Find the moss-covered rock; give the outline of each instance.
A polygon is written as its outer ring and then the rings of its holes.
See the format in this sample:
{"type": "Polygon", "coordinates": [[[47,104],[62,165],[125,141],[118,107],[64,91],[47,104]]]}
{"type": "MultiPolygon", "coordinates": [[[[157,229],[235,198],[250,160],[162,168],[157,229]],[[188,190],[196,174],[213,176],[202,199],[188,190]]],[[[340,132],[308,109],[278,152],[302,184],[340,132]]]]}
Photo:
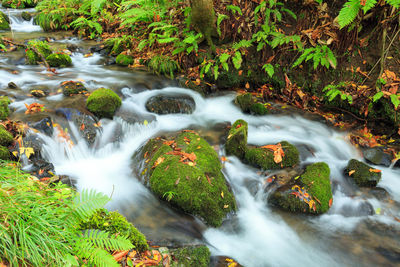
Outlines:
{"type": "Polygon", "coordinates": [[[245,113],[247,113],[255,115],[265,115],[269,113],[269,111],[263,104],[259,103],[257,103],[255,98],[249,93],[245,93],[245,94],[238,95],[235,99],[235,104],[245,113]]]}
{"type": "Polygon", "coordinates": [[[134,58],[132,56],[123,54],[119,54],[116,58],[116,63],[121,66],[127,66],[133,64],[134,60],[134,58]]]}
{"type": "Polygon", "coordinates": [[[53,53],[46,57],[46,60],[51,67],[60,67],[60,68],[64,67],[68,67],[72,65],[72,61],[69,55],[68,55],[64,53],[53,53]]]}
{"type": "Polygon", "coordinates": [[[0,120],[5,120],[9,115],[10,111],[8,106],[11,102],[10,100],[7,96],[4,96],[0,97],[0,120]]]}
{"type": "Polygon", "coordinates": [[[8,16],[4,14],[4,13],[0,11],[0,30],[10,30],[9,20],[8,16]]]}
{"type": "Polygon", "coordinates": [[[154,73],[168,76],[172,78],[177,71],[179,70],[179,66],[177,62],[171,58],[167,56],[161,55],[157,55],[153,57],[152,57],[148,63],[147,65],[154,73]]]}
{"type": "Polygon", "coordinates": [[[88,92],[86,88],[83,84],[82,82],[76,81],[66,81],[62,83],[61,82],[61,87],[62,91],[65,96],[70,96],[78,94],[85,94],[88,92]]]}
{"type": "Polygon", "coordinates": [[[175,249],[171,250],[171,253],[174,257],[177,262],[177,266],[189,266],[204,267],[208,267],[210,263],[210,258],[211,254],[207,246],[197,246],[195,247],[187,247],[175,249]]]}
{"type": "Polygon", "coordinates": [[[394,106],[389,99],[384,98],[380,98],[379,100],[375,102],[371,102],[368,107],[368,112],[369,110],[368,116],[370,119],[379,120],[385,120],[396,126],[400,126],[400,114],[399,112],[395,110],[394,106]]]}
{"type": "Polygon", "coordinates": [[[248,125],[246,121],[242,120],[237,120],[232,126],[229,132],[226,143],[225,147],[227,155],[234,155],[240,159],[244,159],[247,149],[247,147],[248,125]]]}
{"type": "Polygon", "coordinates": [[[10,160],[10,153],[7,147],[1,146],[0,147],[0,159],[3,160],[10,160]]]}
{"type": "Polygon", "coordinates": [[[143,156],[146,162],[144,171],[146,182],[154,193],[162,199],[169,201],[172,205],[188,213],[199,216],[208,224],[212,226],[217,227],[221,225],[222,221],[229,212],[236,210],[236,205],[234,197],[227,185],[224,177],[221,171],[222,166],[217,154],[211,146],[201,137],[196,132],[184,131],[177,136],[174,140],[169,141],[158,138],[149,140],[143,149],[143,156]]]}
{"type": "Polygon", "coordinates": [[[13,141],[13,136],[2,126],[0,126],[0,146],[6,146],[10,145],[13,141]]]}
{"type": "Polygon", "coordinates": [[[116,111],[121,105],[122,103],[121,99],[115,92],[110,89],[100,88],[96,90],[88,97],[86,105],[89,111],[99,117],[112,118],[116,111]]]}
{"type": "Polygon", "coordinates": [[[295,212],[317,214],[321,214],[328,211],[332,202],[332,193],[330,181],[330,170],[328,165],[324,162],[320,162],[309,165],[301,176],[293,178],[286,184],[279,188],[271,195],[269,199],[271,203],[285,210],[295,212]]]}
{"type": "Polygon", "coordinates": [[[52,55],[52,51],[50,47],[47,42],[43,41],[36,40],[32,40],[28,42],[27,47],[25,51],[26,64],[31,65],[37,65],[41,60],[42,62],[42,57],[37,53],[40,53],[43,57],[45,60],[51,53],[52,55]]]}
{"type": "Polygon", "coordinates": [[[108,232],[111,234],[116,234],[121,235],[129,239],[138,251],[144,251],[149,249],[145,236],[140,232],[130,223],[126,219],[126,218],[117,212],[110,212],[105,209],[99,209],[96,213],[92,215],[89,219],[80,223],[79,228],[83,230],[90,229],[97,229],[108,232]]]}
{"type": "Polygon", "coordinates": [[[146,103],[146,109],[151,112],[159,114],[174,114],[179,113],[190,114],[194,111],[196,106],[195,102],[193,98],[187,95],[173,95],[175,96],[167,95],[158,95],[150,98],[146,103]]]}
{"type": "Polygon", "coordinates": [[[351,177],[355,182],[358,186],[365,187],[375,187],[380,180],[382,175],[380,171],[375,169],[372,167],[364,163],[354,159],[351,159],[348,163],[347,167],[345,169],[345,174],[351,177]]]}
{"type": "Polygon", "coordinates": [[[26,12],[22,12],[21,17],[26,21],[30,21],[32,19],[32,15],[28,12],[24,11],[26,12]]]}
{"type": "Polygon", "coordinates": [[[30,8],[36,7],[36,6],[40,0],[23,0],[25,7],[30,8]]]}
{"type": "Polygon", "coordinates": [[[284,155],[282,158],[282,162],[278,163],[274,162],[274,151],[268,148],[258,147],[252,148],[248,148],[245,155],[245,158],[248,163],[252,165],[266,170],[270,169],[279,169],[293,166],[299,164],[299,153],[296,147],[288,142],[282,140],[280,143],[284,153],[284,155]]]}

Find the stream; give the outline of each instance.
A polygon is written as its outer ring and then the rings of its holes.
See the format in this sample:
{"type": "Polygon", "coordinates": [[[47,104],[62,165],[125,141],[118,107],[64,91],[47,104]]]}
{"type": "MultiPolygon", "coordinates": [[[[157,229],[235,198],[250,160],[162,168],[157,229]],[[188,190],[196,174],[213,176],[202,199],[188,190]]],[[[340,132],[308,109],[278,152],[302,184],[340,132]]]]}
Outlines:
{"type": "Polygon", "coordinates": [[[22,10],[0,10],[10,16],[12,32],[0,32],[0,36],[12,37],[18,42],[22,43],[35,38],[43,38],[51,41],[51,46],[63,49],[72,44],[80,48],[71,55],[73,66],[69,68],[57,69],[57,73],[48,72],[43,66],[24,65],[23,50],[0,54],[0,93],[13,99],[10,108],[15,110],[10,118],[27,122],[34,120],[34,115],[25,115],[25,105],[37,102],[44,104],[48,111],[44,114],[67,129],[74,145],[59,137],[57,128],[51,137],[38,133],[43,142],[42,153],[46,159],[53,164],[57,175],[66,175],[73,180],[78,190],[95,189],[112,197],[112,201],[106,207],[111,210],[117,210],[125,216],[155,244],[174,246],[194,244],[206,244],[214,256],[221,255],[233,258],[245,266],[400,266],[400,223],[394,219],[400,217],[400,169],[374,166],[382,171],[382,179],[377,186],[382,190],[355,188],[343,175],[343,170],[351,158],[363,160],[361,152],[349,142],[347,133],[337,131],[311,116],[287,109],[279,114],[263,116],[254,116],[242,113],[233,103],[235,93],[225,91],[205,98],[191,90],[177,87],[174,81],[166,80],[143,71],[134,71],[114,65],[108,65],[109,59],[99,53],[90,54],[89,48],[97,44],[93,41],[79,40],[67,32],[47,33],[41,31],[39,26],[20,18],[22,10]],[[333,204],[328,213],[320,216],[308,216],[283,212],[269,206],[264,185],[266,176],[254,168],[244,164],[235,157],[228,157],[223,170],[238,203],[238,212],[230,216],[219,229],[208,227],[196,218],[179,212],[157,198],[142,184],[134,169],[137,162],[132,162],[132,156],[151,138],[186,129],[195,129],[217,150],[220,156],[225,156],[224,139],[226,132],[226,123],[233,123],[238,119],[245,119],[249,125],[248,143],[255,145],[271,144],[286,140],[297,146],[301,155],[301,165],[324,161],[330,166],[333,189],[333,204]],[[70,99],[59,92],[60,83],[68,80],[81,81],[91,91],[101,87],[113,88],[124,99],[120,109],[112,120],[102,119],[94,143],[90,144],[78,133],[79,126],[56,113],[57,108],[78,106],[83,100],[78,96],[70,99]],[[148,99],[159,94],[170,95],[187,95],[194,99],[197,107],[192,114],[178,114],[158,115],[147,111],[145,105],[148,99]],[[50,95],[44,98],[37,99],[30,96],[30,89],[39,88],[48,88],[50,95]],[[17,89],[7,88],[10,81],[18,85],[17,89]],[[366,210],[376,211],[375,215],[370,215],[366,210]]]}

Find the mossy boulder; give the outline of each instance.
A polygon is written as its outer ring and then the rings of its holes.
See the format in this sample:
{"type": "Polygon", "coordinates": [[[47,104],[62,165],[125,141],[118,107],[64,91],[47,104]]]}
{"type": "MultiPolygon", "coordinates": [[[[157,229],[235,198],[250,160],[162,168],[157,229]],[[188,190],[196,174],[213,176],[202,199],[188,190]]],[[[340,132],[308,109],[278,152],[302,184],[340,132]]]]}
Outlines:
{"type": "Polygon", "coordinates": [[[88,219],[80,223],[79,228],[83,230],[90,229],[97,229],[108,232],[111,234],[115,234],[123,236],[127,238],[134,245],[136,250],[141,251],[146,251],[149,247],[146,240],[145,236],[140,232],[130,223],[129,223],[125,217],[116,211],[110,212],[105,209],[99,209],[88,219]]]}
{"type": "Polygon", "coordinates": [[[0,147],[0,160],[10,160],[10,153],[7,147],[1,146],[0,147]]]}
{"type": "Polygon", "coordinates": [[[235,104],[245,113],[247,113],[255,115],[264,115],[269,114],[269,110],[262,104],[261,103],[257,103],[255,98],[249,93],[245,93],[245,94],[238,95],[235,99],[235,104]]]}
{"type": "Polygon", "coordinates": [[[0,11],[0,30],[10,30],[9,20],[8,16],[4,14],[4,13],[0,11]]]}
{"type": "Polygon", "coordinates": [[[32,19],[32,15],[28,12],[24,11],[26,12],[22,12],[21,17],[26,21],[30,21],[32,19]]]}
{"type": "Polygon", "coordinates": [[[366,164],[355,159],[351,159],[348,163],[347,167],[345,169],[345,173],[346,175],[351,177],[358,186],[363,187],[375,187],[380,180],[382,175],[380,171],[366,164]]]}
{"type": "Polygon", "coordinates": [[[330,170],[328,165],[324,161],[307,166],[305,172],[299,177],[292,178],[288,183],[280,187],[272,194],[271,194],[269,199],[270,203],[288,211],[295,212],[315,214],[321,214],[328,211],[333,201],[330,180],[330,170]]]}
{"type": "Polygon", "coordinates": [[[99,88],[93,92],[88,98],[86,104],[88,110],[97,116],[101,118],[112,118],[116,111],[121,105],[122,103],[121,99],[115,92],[110,89],[103,88],[99,88]]]}
{"type": "Polygon", "coordinates": [[[42,57],[45,59],[51,54],[52,54],[52,51],[50,47],[47,42],[38,40],[32,40],[28,42],[27,47],[25,51],[26,64],[31,65],[36,65],[43,60],[42,57]]]}
{"type": "Polygon", "coordinates": [[[242,120],[237,120],[232,126],[228,134],[227,140],[225,146],[225,148],[227,155],[233,155],[241,159],[244,159],[247,149],[247,147],[248,125],[246,121],[242,120]]]}
{"type": "Polygon", "coordinates": [[[276,163],[274,159],[274,152],[272,149],[261,147],[248,148],[245,155],[245,158],[248,163],[259,168],[266,169],[264,170],[280,169],[288,167],[293,167],[299,163],[299,152],[295,146],[286,141],[282,141],[276,145],[280,144],[284,153],[281,163],[276,163]]]}
{"type": "Polygon", "coordinates": [[[59,67],[59,68],[72,66],[72,61],[70,56],[64,53],[53,53],[46,57],[46,61],[47,61],[50,67],[59,67]]]}
{"type": "Polygon", "coordinates": [[[10,145],[13,141],[13,136],[2,126],[0,126],[0,146],[6,146],[10,145]]]}
{"type": "Polygon", "coordinates": [[[144,158],[146,163],[142,173],[145,173],[145,181],[153,192],[160,198],[169,201],[170,204],[186,212],[201,217],[209,225],[216,227],[220,226],[223,220],[228,213],[236,210],[236,203],[233,195],[229,188],[221,171],[222,166],[217,154],[211,146],[201,137],[197,133],[189,131],[180,132],[177,137],[170,141],[159,138],[149,140],[142,151],[142,158],[144,158]]]}
{"type": "Polygon", "coordinates": [[[369,110],[368,116],[370,119],[377,120],[385,120],[389,122],[393,125],[395,126],[399,126],[400,124],[400,116],[399,112],[395,110],[394,106],[389,99],[384,98],[380,98],[379,100],[375,102],[371,102],[368,107],[368,112],[369,110]]]}
{"type": "Polygon", "coordinates": [[[177,266],[189,266],[204,267],[208,267],[210,263],[210,258],[211,254],[207,246],[196,246],[194,247],[187,247],[175,249],[171,250],[171,253],[174,257],[177,262],[177,266]]]}
{"type": "Polygon", "coordinates": [[[8,106],[11,102],[10,100],[7,96],[4,96],[0,97],[0,120],[5,120],[9,115],[10,111],[8,106]]]}
{"type": "Polygon", "coordinates": [[[119,54],[116,58],[116,63],[121,66],[127,66],[133,64],[134,60],[134,58],[132,56],[123,54],[119,54]]]}
{"type": "Polygon", "coordinates": [[[66,81],[62,83],[61,82],[61,87],[62,91],[65,96],[70,96],[80,94],[85,94],[88,92],[86,88],[83,84],[82,82],[76,81],[66,81]]]}

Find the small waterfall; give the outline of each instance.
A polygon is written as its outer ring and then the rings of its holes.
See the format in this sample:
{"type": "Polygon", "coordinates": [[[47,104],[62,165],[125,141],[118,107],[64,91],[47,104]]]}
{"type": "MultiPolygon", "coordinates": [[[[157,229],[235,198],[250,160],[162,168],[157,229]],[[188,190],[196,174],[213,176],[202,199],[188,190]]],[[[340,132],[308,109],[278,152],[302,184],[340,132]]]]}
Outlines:
{"type": "Polygon", "coordinates": [[[22,13],[25,12],[32,13],[36,12],[35,9],[10,9],[0,8],[0,10],[8,16],[9,16],[11,30],[14,32],[27,32],[25,33],[41,31],[41,27],[39,25],[35,25],[33,15],[29,22],[25,20],[22,17],[22,13]]]}

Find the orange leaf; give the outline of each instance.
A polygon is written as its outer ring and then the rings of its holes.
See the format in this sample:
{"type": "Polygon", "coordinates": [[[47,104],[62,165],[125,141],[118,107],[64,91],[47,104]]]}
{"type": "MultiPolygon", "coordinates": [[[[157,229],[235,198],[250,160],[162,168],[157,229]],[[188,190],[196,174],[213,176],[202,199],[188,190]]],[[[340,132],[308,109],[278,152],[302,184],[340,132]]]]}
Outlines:
{"type": "Polygon", "coordinates": [[[156,161],[152,167],[153,168],[157,167],[157,166],[163,162],[165,158],[163,157],[159,157],[156,161]]]}
{"type": "Polygon", "coordinates": [[[333,201],[332,197],[329,201],[329,207],[331,207],[333,202],[333,201]]]}
{"type": "Polygon", "coordinates": [[[350,176],[355,173],[355,170],[350,170],[352,171],[349,171],[348,175],[350,176]]]}
{"type": "Polygon", "coordinates": [[[222,155],[221,160],[222,162],[226,162],[227,160],[227,158],[223,156],[222,155]]]}
{"type": "Polygon", "coordinates": [[[85,125],[83,122],[80,127],[80,130],[83,131],[84,131],[85,127],[85,125]]]}
{"type": "Polygon", "coordinates": [[[269,145],[263,146],[260,148],[264,148],[272,150],[274,154],[274,162],[277,163],[281,163],[285,155],[282,147],[280,143],[276,144],[278,145],[269,145]]]}
{"type": "Polygon", "coordinates": [[[369,172],[380,173],[381,171],[382,170],[370,168],[369,171],[369,172]]]}
{"type": "Polygon", "coordinates": [[[127,249],[126,251],[122,251],[112,256],[114,257],[114,258],[117,262],[122,260],[129,252],[127,249]]]}

